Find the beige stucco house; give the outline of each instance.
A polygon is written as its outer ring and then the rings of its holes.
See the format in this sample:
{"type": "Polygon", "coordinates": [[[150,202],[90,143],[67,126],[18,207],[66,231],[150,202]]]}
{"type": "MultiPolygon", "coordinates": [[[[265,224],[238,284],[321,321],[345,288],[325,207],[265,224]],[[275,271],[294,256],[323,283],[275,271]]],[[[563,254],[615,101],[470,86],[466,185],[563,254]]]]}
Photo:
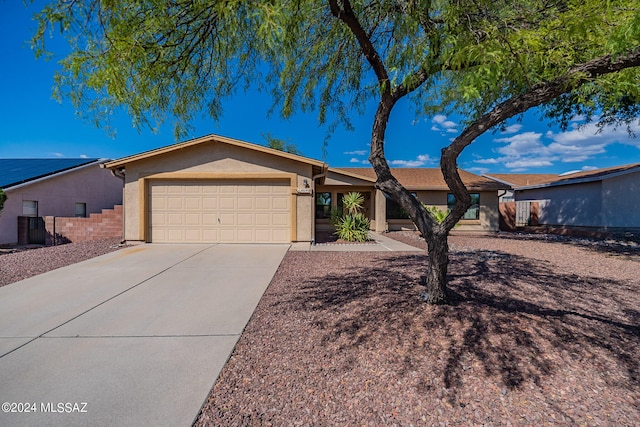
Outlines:
{"type": "MultiPolygon", "coordinates": [[[[371,220],[373,230],[380,231],[414,227],[407,218],[389,218],[389,208],[394,209],[383,193],[375,188],[375,176],[372,169],[335,169],[320,161],[217,135],[211,135],[108,162],[104,166],[124,178],[125,239],[130,241],[167,242],[287,243],[294,241],[314,241],[316,229],[330,228],[327,215],[331,208],[338,206],[342,193],[359,190],[367,198],[365,213],[371,220]]],[[[461,171],[464,179],[478,201],[458,230],[493,232],[498,230],[498,190],[507,187],[494,181],[461,171]]],[[[438,169],[393,169],[394,175],[424,203],[447,209],[447,188],[438,169]]]]}

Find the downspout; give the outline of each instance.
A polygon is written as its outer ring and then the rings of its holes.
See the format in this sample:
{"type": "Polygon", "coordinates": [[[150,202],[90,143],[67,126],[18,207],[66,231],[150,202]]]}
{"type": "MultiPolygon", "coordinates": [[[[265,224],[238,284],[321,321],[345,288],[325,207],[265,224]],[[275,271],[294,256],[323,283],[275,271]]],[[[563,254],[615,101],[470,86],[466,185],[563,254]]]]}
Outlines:
{"type": "Polygon", "coordinates": [[[316,206],[315,199],[316,192],[315,188],[316,184],[316,179],[323,177],[325,177],[328,170],[328,165],[323,163],[322,170],[319,174],[312,176],[312,201],[311,205],[312,233],[312,237],[311,244],[315,245],[316,243],[315,237],[316,227],[316,223],[315,210],[316,206]]]}

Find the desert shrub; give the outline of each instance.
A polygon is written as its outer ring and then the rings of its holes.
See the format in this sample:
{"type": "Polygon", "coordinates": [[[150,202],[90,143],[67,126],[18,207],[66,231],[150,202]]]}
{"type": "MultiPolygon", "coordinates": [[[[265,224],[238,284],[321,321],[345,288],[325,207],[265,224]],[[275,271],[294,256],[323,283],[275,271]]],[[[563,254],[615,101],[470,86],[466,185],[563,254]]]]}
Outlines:
{"type": "Polygon", "coordinates": [[[336,229],[335,233],[340,239],[353,242],[362,242],[367,241],[370,224],[370,220],[364,216],[364,214],[360,212],[363,208],[364,200],[364,196],[356,191],[345,194],[342,200],[343,209],[337,208],[333,209],[331,213],[331,222],[336,229]]]}

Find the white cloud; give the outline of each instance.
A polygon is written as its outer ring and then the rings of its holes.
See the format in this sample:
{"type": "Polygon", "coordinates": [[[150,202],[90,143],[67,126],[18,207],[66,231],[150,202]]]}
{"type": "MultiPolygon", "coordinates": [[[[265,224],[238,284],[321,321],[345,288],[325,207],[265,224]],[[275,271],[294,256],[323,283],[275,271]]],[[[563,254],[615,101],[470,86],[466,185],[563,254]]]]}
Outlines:
{"type": "Polygon", "coordinates": [[[53,152],[49,154],[53,156],[56,157],[64,157],[64,154],[57,152],[53,152]]]}
{"type": "Polygon", "coordinates": [[[533,167],[539,167],[552,166],[552,162],[550,160],[538,159],[521,159],[519,160],[509,161],[505,163],[505,166],[510,169],[517,169],[522,170],[533,167]]]}
{"type": "Polygon", "coordinates": [[[447,116],[441,115],[435,115],[431,120],[433,124],[431,130],[438,132],[441,132],[444,136],[444,133],[454,133],[458,132],[457,129],[458,124],[452,121],[447,119],[447,116]]]}
{"type": "Polygon", "coordinates": [[[440,124],[445,122],[447,118],[445,115],[435,115],[432,119],[433,122],[438,123],[440,124]]]}
{"type": "Polygon", "coordinates": [[[474,161],[475,163],[484,164],[496,164],[500,163],[501,159],[491,158],[484,159],[480,158],[474,161]]]}
{"type": "Polygon", "coordinates": [[[363,160],[356,158],[351,158],[349,162],[352,163],[365,164],[369,164],[369,161],[367,160],[363,160]]]}
{"type": "MultiPolygon", "coordinates": [[[[597,156],[601,156],[607,152],[607,147],[615,143],[629,145],[640,149],[640,139],[630,138],[625,126],[615,129],[611,127],[604,127],[600,133],[594,122],[562,132],[556,132],[548,131],[544,134],[530,131],[494,139],[494,142],[505,144],[494,149],[499,156],[475,159],[476,164],[502,164],[506,167],[515,171],[522,171],[531,168],[553,166],[556,162],[569,163],[585,162],[597,156]]],[[[640,136],[640,122],[631,125],[632,131],[640,136]]],[[[583,170],[592,170],[594,166],[581,166],[583,170]]],[[[507,127],[511,131],[517,129],[511,127],[507,127]]],[[[576,117],[576,121],[584,118],[576,117]]]]}
{"type": "Polygon", "coordinates": [[[500,133],[505,134],[511,134],[516,133],[520,131],[522,127],[522,124],[514,124],[509,126],[508,126],[500,133]]]}
{"type": "Polygon", "coordinates": [[[78,157],[86,159],[87,158],[89,157],[85,154],[82,154],[78,157]]]}
{"type": "Polygon", "coordinates": [[[349,155],[358,155],[360,156],[365,155],[369,152],[365,150],[354,150],[356,151],[351,151],[345,152],[342,154],[349,155]]]}
{"type": "Polygon", "coordinates": [[[420,167],[426,164],[431,163],[436,163],[438,160],[430,157],[429,155],[419,155],[413,160],[393,160],[389,161],[390,166],[405,167],[420,167]]]}

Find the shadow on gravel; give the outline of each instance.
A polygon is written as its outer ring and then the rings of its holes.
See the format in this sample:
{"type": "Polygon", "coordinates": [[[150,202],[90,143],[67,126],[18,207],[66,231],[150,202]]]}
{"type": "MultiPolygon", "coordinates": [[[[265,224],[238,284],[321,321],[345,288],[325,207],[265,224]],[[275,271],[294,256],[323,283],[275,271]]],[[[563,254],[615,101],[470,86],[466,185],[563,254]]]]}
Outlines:
{"type": "Polygon", "coordinates": [[[446,388],[450,401],[454,402],[466,375],[482,375],[503,387],[503,393],[520,388],[528,381],[541,386],[541,380],[570,366],[586,366],[600,373],[607,386],[634,392],[640,391],[640,298],[637,287],[629,283],[575,275],[553,270],[546,264],[499,252],[480,251],[452,254],[449,279],[454,301],[452,306],[426,306],[419,297],[424,288],[418,283],[427,258],[423,255],[403,255],[363,261],[363,266],[346,274],[320,276],[307,283],[292,301],[295,309],[308,311],[314,318],[315,326],[323,331],[324,344],[334,344],[338,350],[347,352],[359,348],[403,348],[399,376],[420,373],[423,377],[418,386],[425,392],[442,384],[446,388]],[[425,366],[427,357],[433,365],[425,366]]]}

